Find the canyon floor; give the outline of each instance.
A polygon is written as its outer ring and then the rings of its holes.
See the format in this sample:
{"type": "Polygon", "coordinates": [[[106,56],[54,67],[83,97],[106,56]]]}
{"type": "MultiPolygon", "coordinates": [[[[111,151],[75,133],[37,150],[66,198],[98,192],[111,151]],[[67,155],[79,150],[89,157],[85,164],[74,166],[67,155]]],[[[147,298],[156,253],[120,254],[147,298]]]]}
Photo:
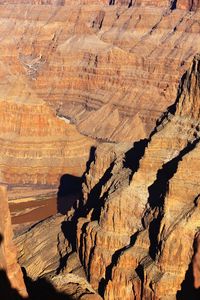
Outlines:
{"type": "Polygon", "coordinates": [[[133,0],[0,0],[0,300],[200,300],[200,63],[200,0],[178,0],[133,0]]]}

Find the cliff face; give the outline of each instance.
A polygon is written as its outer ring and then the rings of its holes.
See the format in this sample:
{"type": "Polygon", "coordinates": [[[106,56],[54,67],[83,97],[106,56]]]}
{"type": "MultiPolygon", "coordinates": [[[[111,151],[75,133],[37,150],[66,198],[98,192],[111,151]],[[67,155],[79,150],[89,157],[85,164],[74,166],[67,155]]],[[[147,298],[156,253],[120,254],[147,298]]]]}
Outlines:
{"type": "Polygon", "coordinates": [[[88,159],[90,148],[95,143],[90,139],[79,134],[73,124],[67,124],[62,120],[57,118],[48,106],[44,103],[31,103],[27,100],[29,104],[12,101],[8,101],[8,96],[5,101],[0,101],[0,181],[5,183],[14,184],[54,185],[58,186],[61,175],[68,173],[80,176],[85,169],[85,165],[88,159]]]}
{"type": "Polygon", "coordinates": [[[22,1],[18,1],[13,10],[13,1],[6,1],[0,8],[0,33],[2,37],[1,46],[1,64],[7,68],[2,69],[2,80],[0,84],[1,90],[5,90],[20,75],[27,84],[31,93],[44,100],[56,111],[58,115],[64,116],[77,125],[79,132],[102,140],[121,141],[132,141],[147,137],[155,125],[155,121],[159,116],[172,102],[175,97],[179,78],[189,66],[193,56],[200,50],[199,33],[199,1],[149,1],[145,0],[129,1],[92,1],[26,1],[26,5],[22,1]]]}
{"type": "Polygon", "coordinates": [[[17,262],[16,253],[16,249],[13,243],[12,238],[11,218],[8,206],[8,202],[6,188],[5,186],[1,185],[0,188],[0,282],[1,280],[0,287],[0,295],[1,299],[8,299],[10,295],[5,294],[6,287],[6,283],[4,281],[4,277],[2,272],[6,272],[6,276],[7,276],[12,288],[17,290],[21,296],[27,296],[26,288],[24,283],[22,274],[20,266],[17,262]]]}
{"type": "Polygon", "coordinates": [[[96,155],[85,178],[84,191],[84,205],[80,210],[82,217],[74,220],[77,225],[77,252],[91,284],[106,299],[112,300],[131,299],[176,299],[185,299],[187,291],[193,286],[191,290],[191,299],[198,299],[199,292],[198,273],[198,234],[200,225],[199,214],[200,184],[198,171],[200,166],[199,126],[200,100],[200,63],[199,56],[196,56],[190,69],[183,77],[180,83],[176,101],[158,121],[156,127],[148,140],[142,140],[123,153],[109,156],[105,152],[102,157],[97,155],[102,151],[97,149],[96,155]],[[192,273],[187,273],[193,263],[192,273]]]}

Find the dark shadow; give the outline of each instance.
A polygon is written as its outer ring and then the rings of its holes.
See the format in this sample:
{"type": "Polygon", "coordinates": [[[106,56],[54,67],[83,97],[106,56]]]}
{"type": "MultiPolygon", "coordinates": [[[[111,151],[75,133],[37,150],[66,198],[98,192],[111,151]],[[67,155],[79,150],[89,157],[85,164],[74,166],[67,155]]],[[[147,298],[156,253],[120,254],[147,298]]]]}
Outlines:
{"type": "Polygon", "coordinates": [[[171,10],[175,10],[177,7],[177,0],[172,0],[171,3],[171,8],[170,6],[171,10]]]}
{"type": "Polygon", "coordinates": [[[149,141],[148,139],[143,139],[134,143],[132,148],[125,153],[124,166],[126,168],[127,168],[131,169],[132,173],[131,171],[130,179],[130,181],[134,173],[138,170],[139,166],[140,159],[143,157],[144,153],[149,141]]]}
{"type": "Polygon", "coordinates": [[[89,158],[86,164],[86,169],[82,177],[80,177],[68,174],[64,174],[60,179],[60,184],[58,189],[57,198],[57,212],[61,213],[62,214],[66,214],[68,210],[75,205],[76,205],[78,199],[81,200],[82,198],[82,187],[83,179],[86,173],[88,173],[90,168],[91,163],[95,160],[95,155],[96,147],[92,146],[90,150],[89,158]]]}
{"type": "Polygon", "coordinates": [[[90,149],[89,159],[88,160],[86,164],[86,170],[83,175],[83,176],[87,173],[89,172],[90,167],[91,163],[95,160],[95,157],[96,147],[92,146],[90,149]]]}
{"type": "Polygon", "coordinates": [[[128,3],[128,8],[132,7],[133,5],[133,0],[130,0],[129,5],[128,3]]]}
{"type": "MultiPolygon", "coordinates": [[[[73,217],[70,221],[66,221],[62,222],[62,230],[66,238],[70,243],[72,247],[73,251],[76,251],[76,230],[78,219],[82,217],[85,217],[90,210],[94,208],[93,215],[92,213],[91,219],[94,220],[98,219],[100,212],[108,191],[106,191],[100,198],[102,186],[107,182],[112,175],[112,170],[114,165],[114,161],[105,172],[96,185],[92,188],[87,200],[87,204],[81,203],[79,206],[75,211],[73,217]]],[[[82,257],[81,253],[80,252],[80,257],[82,257]]]]}
{"type": "MultiPolygon", "coordinates": [[[[199,300],[200,298],[200,288],[196,289],[195,290],[194,284],[193,265],[192,263],[193,259],[192,257],[192,260],[186,273],[185,278],[182,284],[181,285],[181,290],[177,292],[177,300],[189,300],[187,299],[195,300],[199,300]]],[[[197,241],[195,238],[193,247],[194,249],[194,256],[197,251],[197,241]]]]}
{"type": "Polygon", "coordinates": [[[81,193],[82,179],[81,177],[74,176],[69,174],[65,174],[61,177],[60,182],[60,184],[57,195],[57,212],[61,213],[62,214],[66,214],[69,209],[75,204],[77,199],[80,198],[81,193]]]}
{"type": "Polygon", "coordinates": [[[0,232],[0,246],[2,242],[3,242],[4,238],[2,234],[0,232]]]}
{"type": "Polygon", "coordinates": [[[28,299],[33,300],[42,300],[46,299],[51,300],[71,300],[72,298],[66,294],[61,292],[58,292],[52,284],[53,283],[49,282],[46,278],[40,278],[35,281],[28,277],[25,269],[23,267],[22,270],[23,271],[25,284],[30,298],[28,299]]]}
{"type": "MultiPolygon", "coordinates": [[[[95,208],[91,218],[93,220],[98,219],[98,218],[100,214],[101,207],[104,203],[104,200],[106,196],[106,192],[100,199],[101,190],[103,185],[108,181],[112,174],[112,169],[114,165],[114,163],[113,162],[110,166],[99,181],[92,189],[88,197],[87,203],[85,205],[83,204],[76,210],[71,221],[64,221],[62,224],[62,230],[64,234],[67,239],[71,244],[74,251],[76,251],[76,228],[77,222],[80,217],[85,217],[89,211],[93,208],[95,208]]],[[[80,256],[81,258],[81,253],[80,256]]]]}
{"type": "Polygon", "coordinates": [[[19,300],[28,299],[26,298],[22,298],[19,294],[17,290],[12,288],[9,280],[5,271],[6,270],[1,269],[0,272],[0,299],[5,300],[19,300]]]}
{"type": "MultiPolygon", "coordinates": [[[[0,299],[3,300],[44,300],[48,299],[49,300],[71,300],[72,298],[65,293],[58,292],[52,284],[47,279],[43,278],[37,279],[39,280],[34,281],[27,276],[26,271],[23,267],[22,270],[24,276],[24,280],[27,290],[29,297],[23,298],[16,289],[12,288],[10,281],[5,270],[1,269],[0,270],[0,299]]],[[[3,237],[1,233],[0,235],[0,244],[2,243],[3,239],[3,237]]]]}

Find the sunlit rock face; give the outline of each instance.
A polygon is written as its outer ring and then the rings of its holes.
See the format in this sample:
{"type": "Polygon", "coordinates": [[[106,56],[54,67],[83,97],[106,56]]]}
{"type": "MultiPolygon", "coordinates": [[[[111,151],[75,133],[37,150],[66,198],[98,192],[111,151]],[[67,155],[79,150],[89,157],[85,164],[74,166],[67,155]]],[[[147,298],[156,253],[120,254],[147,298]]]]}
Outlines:
{"type": "Polygon", "coordinates": [[[17,256],[16,249],[13,243],[12,239],[13,235],[12,233],[10,212],[9,212],[7,195],[6,186],[0,184],[0,278],[1,282],[0,287],[0,294],[3,299],[13,299],[13,294],[9,294],[9,289],[7,289],[7,286],[11,285],[11,289],[15,289],[17,293],[18,293],[22,296],[27,296],[27,291],[23,279],[22,273],[16,257],[17,256]]]}
{"type": "MultiPolygon", "coordinates": [[[[11,185],[16,184],[50,185],[58,186],[60,178],[63,174],[68,173],[81,176],[85,169],[85,166],[89,156],[90,148],[93,143],[92,140],[79,134],[74,125],[66,123],[61,119],[57,118],[49,107],[44,103],[31,103],[27,97],[27,102],[8,101],[7,96],[5,101],[0,101],[0,170],[0,181],[11,185]]],[[[18,93],[15,97],[20,97],[18,93]]]]}
{"type": "Polygon", "coordinates": [[[83,186],[83,203],[76,215],[74,221],[77,229],[76,250],[91,284],[106,300],[137,299],[147,300],[152,299],[187,299],[189,290],[192,299],[198,299],[199,291],[199,265],[198,261],[199,253],[200,205],[200,180],[198,172],[200,165],[200,126],[199,122],[200,106],[200,58],[196,56],[189,70],[181,79],[176,100],[161,117],[149,138],[135,143],[132,148],[123,149],[123,144],[104,147],[104,152],[102,146],[97,148],[94,159],[89,170],[86,174],[83,186]]]}
{"type": "MultiPolygon", "coordinates": [[[[81,176],[85,169],[92,147],[100,144],[87,166],[83,186],[83,199],[79,199],[80,207],[66,220],[72,233],[67,235],[61,224],[66,221],[62,215],[46,220],[18,237],[16,241],[19,251],[19,261],[36,280],[38,276],[52,275],[54,284],[64,290],[67,279],[62,274],[55,276],[60,270],[60,259],[64,259],[67,274],[79,271],[78,278],[73,277],[73,284],[83,286],[80,278],[84,277],[85,285],[97,299],[102,296],[105,300],[172,300],[184,297],[189,284],[187,278],[193,273],[193,280],[190,298],[194,300],[199,291],[199,201],[200,190],[199,173],[200,164],[199,132],[200,128],[199,119],[199,56],[191,63],[195,54],[200,51],[200,18],[199,1],[157,1],[139,0],[133,1],[119,0],[113,1],[95,0],[65,1],[53,0],[7,1],[1,0],[0,5],[0,147],[0,181],[13,186],[30,186],[34,188],[58,186],[61,176],[66,173],[81,176]],[[29,250],[36,240],[38,249],[29,250]],[[46,248],[51,249],[48,258],[46,248]]],[[[16,268],[21,279],[21,274],[15,260],[16,268]]],[[[15,288],[23,290],[23,280],[20,287],[15,288]]],[[[2,265],[6,270],[6,261],[2,265]]]]}
{"type": "MultiPolygon", "coordinates": [[[[179,78],[189,66],[193,56],[200,50],[199,25],[199,1],[149,1],[145,0],[129,1],[67,1],[12,1],[3,1],[0,10],[1,58],[2,70],[1,92],[5,91],[3,99],[7,102],[6,95],[11,83],[18,81],[22,76],[22,83],[26,82],[30,93],[45,101],[58,114],[65,117],[77,125],[79,132],[104,141],[132,141],[147,137],[155,125],[155,121],[164,110],[172,103],[175,97],[179,78]]],[[[20,86],[17,93],[14,86],[14,93],[19,100],[21,91],[20,86]]]]}

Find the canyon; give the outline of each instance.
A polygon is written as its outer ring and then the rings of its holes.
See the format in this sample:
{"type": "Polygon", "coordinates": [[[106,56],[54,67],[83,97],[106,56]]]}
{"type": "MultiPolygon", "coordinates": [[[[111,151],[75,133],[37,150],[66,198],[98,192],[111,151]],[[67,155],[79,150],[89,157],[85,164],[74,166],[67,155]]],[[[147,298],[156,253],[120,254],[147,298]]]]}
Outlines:
{"type": "Polygon", "coordinates": [[[159,1],[151,0],[77,0],[0,0],[0,162],[0,299],[5,300],[25,299],[134,300],[197,300],[200,296],[200,213],[199,209],[200,189],[200,147],[200,10],[200,0],[159,1]]]}

